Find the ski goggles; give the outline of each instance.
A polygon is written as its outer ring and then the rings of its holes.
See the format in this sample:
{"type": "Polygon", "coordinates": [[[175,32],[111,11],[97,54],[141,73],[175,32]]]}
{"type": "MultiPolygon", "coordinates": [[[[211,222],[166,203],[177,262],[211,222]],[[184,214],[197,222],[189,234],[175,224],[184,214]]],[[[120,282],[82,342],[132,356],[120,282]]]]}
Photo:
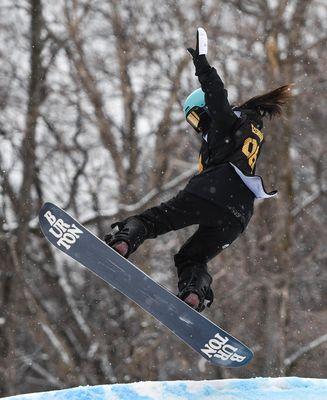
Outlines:
{"type": "Polygon", "coordinates": [[[187,122],[198,132],[202,132],[203,122],[207,121],[208,117],[209,117],[206,111],[203,107],[193,107],[186,117],[187,122]]]}

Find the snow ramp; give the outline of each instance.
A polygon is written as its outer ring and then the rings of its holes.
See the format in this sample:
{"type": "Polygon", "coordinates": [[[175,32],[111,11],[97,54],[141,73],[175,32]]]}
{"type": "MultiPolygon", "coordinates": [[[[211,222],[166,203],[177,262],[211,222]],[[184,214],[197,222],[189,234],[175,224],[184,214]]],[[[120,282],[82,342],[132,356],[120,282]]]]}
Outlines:
{"type": "Polygon", "coordinates": [[[25,394],[3,398],[2,400],[8,399],[17,400],[162,400],[273,400],[327,400],[327,379],[314,379],[306,378],[289,377],[285,378],[264,378],[242,379],[234,379],[203,381],[184,381],[150,382],[142,382],[127,384],[118,384],[94,386],[87,386],[39,393],[25,394]]]}

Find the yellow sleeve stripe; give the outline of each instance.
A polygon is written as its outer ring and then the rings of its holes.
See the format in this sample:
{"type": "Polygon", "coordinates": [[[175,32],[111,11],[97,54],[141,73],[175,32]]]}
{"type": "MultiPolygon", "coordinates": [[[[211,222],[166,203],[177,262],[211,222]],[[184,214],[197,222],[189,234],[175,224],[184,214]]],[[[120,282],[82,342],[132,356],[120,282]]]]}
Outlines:
{"type": "Polygon", "coordinates": [[[200,174],[203,170],[202,157],[202,155],[200,155],[198,161],[198,170],[200,174]]]}

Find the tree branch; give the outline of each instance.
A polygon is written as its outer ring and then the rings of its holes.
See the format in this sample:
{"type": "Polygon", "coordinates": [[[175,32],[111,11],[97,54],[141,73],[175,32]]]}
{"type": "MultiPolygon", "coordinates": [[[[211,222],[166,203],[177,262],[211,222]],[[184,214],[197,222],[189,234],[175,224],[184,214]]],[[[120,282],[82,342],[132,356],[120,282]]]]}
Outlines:
{"type": "Polygon", "coordinates": [[[312,350],[324,343],[327,342],[327,334],[325,334],[317,338],[305,346],[301,348],[292,354],[284,360],[284,365],[289,368],[294,363],[307,352],[312,350]]]}

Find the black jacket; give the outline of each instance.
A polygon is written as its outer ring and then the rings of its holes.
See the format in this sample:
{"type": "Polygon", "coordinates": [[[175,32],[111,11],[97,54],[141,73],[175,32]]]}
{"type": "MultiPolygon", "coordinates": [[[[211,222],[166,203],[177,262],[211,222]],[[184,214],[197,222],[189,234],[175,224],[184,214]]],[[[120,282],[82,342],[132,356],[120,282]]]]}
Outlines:
{"type": "Polygon", "coordinates": [[[211,118],[210,126],[203,133],[203,139],[199,159],[199,174],[192,178],[187,185],[185,190],[226,208],[246,226],[253,212],[254,195],[243,182],[229,163],[232,163],[247,175],[254,175],[255,167],[263,141],[263,135],[260,130],[262,125],[260,116],[252,112],[242,112],[240,117],[236,116],[228,101],[227,92],[222,81],[214,68],[208,66],[204,68],[197,68],[195,60],[196,71],[203,90],[205,94],[206,106],[211,118]]]}
{"type": "Polygon", "coordinates": [[[216,165],[230,162],[237,166],[241,171],[247,175],[254,175],[256,161],[259,155],[260,149],[263,143],[263,134],[260,130],[262,125],[259,115],[255,115],[249,112],[241,112],[241,116],[237,118],[228,101],[227,93],[222,81],[214,68],[210,68],[207,73],[201,74],[199,77],[202,89],[205,93],[206,106],[211,117],[211,123],[207,130],[203,133],[203,140],[200,152],[199,167],[199,172],[216,165]]]}

